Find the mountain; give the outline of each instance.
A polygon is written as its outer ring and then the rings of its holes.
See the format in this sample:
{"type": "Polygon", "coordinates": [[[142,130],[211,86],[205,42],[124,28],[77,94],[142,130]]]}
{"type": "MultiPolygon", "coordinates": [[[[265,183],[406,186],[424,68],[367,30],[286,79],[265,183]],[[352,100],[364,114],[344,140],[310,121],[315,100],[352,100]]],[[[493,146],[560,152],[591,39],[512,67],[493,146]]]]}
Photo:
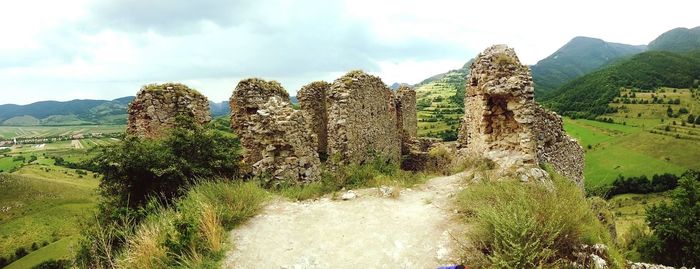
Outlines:
{"type": "MultiPolygon", "coordinates": [[[[103,124],[126,124],[127,118],[127,111],[129,103],[134,99],[134,95],[111,100],[82,100],[60,101],[43,101],[25,105],[18,105],[12,104],[0,105],[0,125],[18,125],[22,126],[33,125],[80,125],[103,124]]],[[[210,101],[210,107],[212,118],[229,114],[229,102],[226,101],[218,103],[210,101]]]]}
{"type": "Polygon", "coordinates": [[[229,101],[225,101],[218,103],[210,101],[209,101],[211,116],[214,117],[222,116],[227,115],[230,113],[229,101]]]}
{"type": "Polygon", "coordinates": [[[607,42],[597,38],[583,37],[579,36],[574,38],[547,58],[541,60],[536,64],[531,67],[536,93],[538,97],[555,89],[573,79],[591,72],[612,62],[619,59],[643,52],[647,48],[644,46],[637,46],[607,42]]]}
{"type": "Polygon", "coordinates": [[[544,97],[543,102],[548,106],[563,115],[575,117],[593,117],[609,112],[613,108],[608,107],[608,103],[618,96],[621,88],[634,88],[644,90],[651,90],[663,86],[677,88],[691,88],[695,80],[700,79],[700,52],[685,54],[680,54],[662,51],[650,51],[635,55],[630,58],[583,76],[565,84],[558,89],[544,97]]]}
{"type": "Polygon", "coordinates": [[[689,52],[694,50],[700,48],[700,26],[691,29],[685,28],[676,28],[662,34],[653,41],[649,43],[649,50],[663,51],[667,51],[681,53],[689,52]]]}
{"type": "Polygon", "coordinates": [[[74,100],[62,102],[58,101],[43,101],[25,105],[16,105],[12,104],[0,105],[0,123],[3,125],[71,125],[94,124],[126,124],[127,105],[134,97],[124,97],[119,99],[109,100],[74,100]]]}

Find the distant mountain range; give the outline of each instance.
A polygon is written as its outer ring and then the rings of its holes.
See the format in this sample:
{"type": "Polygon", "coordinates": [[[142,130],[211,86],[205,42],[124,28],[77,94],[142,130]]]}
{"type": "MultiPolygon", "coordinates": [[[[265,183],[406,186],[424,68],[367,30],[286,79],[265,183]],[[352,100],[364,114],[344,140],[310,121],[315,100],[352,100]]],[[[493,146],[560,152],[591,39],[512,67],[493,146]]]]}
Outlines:
{"type": "MultiPolygon", "coordinates": [[[[16,125],[20,126],[37,125],[77,125],[100,124],[126,124],[128,104],[134,99],[134,95],[111,100],[86,100],[56,101],[43,101],[25,105],[20,105],[10,104],[0,105],[0,125],[16,125]]],[[[213,117],[229,114],[229,108],[228,101],[218,103],[210,102],[210,109],[213,117]]]]}

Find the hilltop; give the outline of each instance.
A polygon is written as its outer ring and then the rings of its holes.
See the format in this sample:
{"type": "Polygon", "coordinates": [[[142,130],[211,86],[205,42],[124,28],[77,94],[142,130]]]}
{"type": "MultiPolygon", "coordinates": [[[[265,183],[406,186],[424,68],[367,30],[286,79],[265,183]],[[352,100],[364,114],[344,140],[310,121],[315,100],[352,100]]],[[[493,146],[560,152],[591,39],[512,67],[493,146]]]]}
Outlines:
{"type": "Polygon", "coordinates": [[[662,34],[654,40],[649,43],[649,50],[662,51],[667,51],[681,53],[685,53],[700,48],[700,26],[690,29],[681,27],[673,29],[662,34]]]}
{"type": "Polygon", "coordinates": [[[584,37],[580,36],[574,38],[552,54],[531,67],[537,96],[555,89],[574,78],[584,75],[616,60],[642,52],[647,48],[643,45],[636,46],[609,42],[596,38],[584,37]]]}
{"type": "MultiPolygon", "coordinates": [[[[77,125],[121,125],[126,124],[127,118],[127,110],[129,103],[134,99],[134,95],[110,100],[95,100],[79,99],[68,101],[42,101],[24,105],[20,105],[10,104],[0,105],[0,125],[19,126],[54,126],[77,125]]],[[[229,106],[227,101],[218,103],[214,102],[210,102],[210,109],[212,116],[219,116],[229,114],[229,106]]]]}

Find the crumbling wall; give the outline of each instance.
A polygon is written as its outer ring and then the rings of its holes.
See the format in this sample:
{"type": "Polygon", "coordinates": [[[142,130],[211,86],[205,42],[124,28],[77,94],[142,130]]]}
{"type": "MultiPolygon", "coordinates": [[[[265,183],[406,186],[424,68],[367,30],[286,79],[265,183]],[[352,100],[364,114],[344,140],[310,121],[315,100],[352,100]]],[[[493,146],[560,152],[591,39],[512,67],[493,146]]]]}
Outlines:
{"type": "Polygon", "coordinates": [[[555,113],[546,110],[538,105],[535,110],[534,132],[537,139],[537,155],[540,163],[549,163],[555,171],[575,181],[579,186],[583,187],[584,173],[584,151],[577,141],[566,134],[563,129],[563,121],[561,117],[555,113]]]}
{"type": "Polygon", "coordinates": [[[400,138],[397,126],[397,116],[395,102],[392,91],[377,77],[369,75],[361,71],[352,71],[334,81],[328,94],[327,102],[328,118],[328,154],[332,158],[337,156],[338,160],[344,163],[362,163],[376,156],[387,158],[394,161],[400,161],[400,138]]]}
{"type": "Polygon", "coordinates": [[[244,154],[244,162],[252,167],[253,175],[266,176],[271,180],[268,184],[275,184],[288,180],[303,183],[318,180],[320,163],[316,148],[316,137],[313,133],[309,133],[309,124],[302,111],[293,110],[288,95],[278,82],[270,82],[258,79],[248,79],[240,82],[234,91],[230,100],[231,112],[231,127],[238,135],[245,149],[244,154]]]}
{"type": "Polygon", "coordinates": [[[167,130],[174,127],[177,116],[181,116],[190,117],[195,123],[200,125],[208,123],[211,119],[208,100],[200,93],[182,84],[174,83],[168,83],[164,84],[152,84],[142,87],[135,98],[130,104],[128,110],[127,134],[145,137],[157,137],[163,134],[167,130]]]}
{"type": "Polygon", "coordinates": [[[564,133],[560,118],[537,105],[534,100],[534,90],[529,68],[521,64],[512,48],[502,45],[496,45],[488,48],[478,56],[472,65],[468,79],[465,100],[465,114],[458,137],[458,146],[467,154],[485,157],[494,161],[504,173],[517,176],[524,180],[543,178],[547,174],[538,167],[543,163],[552,163],[555,170],[570,177],[581,184],[582,177],[579,172],[583,167],[581,147],[564,133]],[[565,149],[569,152],[558,152],[565,149]]]}
{"type": "Polygon", "coordinates": [[[318,138],[317,151],[322,160],[325,160],[328,155],[327,153],[328,143],[328,133],[327,129],[328,121],[328,114],[326,102],[327,92],[330,90],[331,84],[323,81],[316,81],[318,82],[313,82],[301,88],[297,95],[302,112],[303,111],[308,115],[311,128],[318,138]]]}
{"type": "Polygon", "coordinates": [[[395,102],[397,114],[397,129],[400,131],[401,147],[402,154],[407,154],[410,149],[408,145],[410,144],[412,138],[417,137],[417,125],[416,102],[416,92],[408,86],[401,85],[395,94],[395,102]]]}

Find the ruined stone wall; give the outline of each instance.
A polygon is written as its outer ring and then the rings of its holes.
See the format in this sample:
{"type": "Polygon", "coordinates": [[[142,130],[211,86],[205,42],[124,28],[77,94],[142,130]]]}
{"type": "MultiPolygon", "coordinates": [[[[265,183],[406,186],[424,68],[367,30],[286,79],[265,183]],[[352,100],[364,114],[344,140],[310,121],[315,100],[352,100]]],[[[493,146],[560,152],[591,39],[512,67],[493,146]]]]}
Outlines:
{"type": "Polygon", "coordinates": [[[352,71],[334,81],[328,94],[327,104],[328,114],[328,154],[332,157],[337,156],[342,163],[361,163],[372,158],[371,153],[396,161],[400,160],[400,138],[397,126],[397,116],[395,102],[392,91],[377,77],[369,75],[361,71],[352,71]]]}
{"type": "Polygon", "coordinates": [[[127,134],[145,137],[157,137],[163,134],[167,130],[174,127],[176,117],[180,115],[187,117],[191,117],[196,124],[205,124],[211,120],[208,99],[198,92],[182,84],[174,83],[168,83],[164,84],[155,84],[147,85],[141,88],[136,97],[130,104],[128,110],[127,134]]]}
{"type": "Polygon", "coordinates": [[[555,113],[548,111],[538,105],[535,110],[534,132],[537,139],[537,155],[540,163],[549,163],[555,171],[575,181],[579,186],[583,187],[584,157],[584,151],[577,141],[566,134],[563,129],[563,122],[561,117],[555,113]]]}
{"type": "Polygon", "coordinates": [[[231,112],[231,127],[238,135],[245,149],[243,156],[246,164],[251,166],[254,175],[269,176],[271,185],[287,180],[303,183],[318,180],[320,163],[316,149],[316,136],[308,131],[310,126],[303,112],[294,110],[289,100],[289,96],[279,83],[272,81],[270,82],[258,79],[248,79],[240,82],[234,91],[230,100],[231,112]]]}
{"type": "Polygon", "coordinates": [[[328,119],[328,114],[326,102],[327,92],[330,90],[331,84],[323,81],[316,81],[318,82],[313,82],[301,88],[297,95],[302,112],[303,111],[308,115],[311,128],[318,138],[317,149],[319,156],[323,159],[325,159],[327,155],[328,142],[328,133],[327,129],[328,119]]]}
{"type": "Polygon", "coordinates": [[[578,183],[583,176],[579,176],[583,166],[582,158],[577,155],[583,151],[578,144],[566,136],[562,128],[561,121],[556,115],[545,111],[534,102],[534,90],[529,68],[521,64],[514,50],[504,45],[496,45],[488,48],[478,56],[472,65],[467,84],[465,100],[465,114],[458,137],[458,146],[467,154],[486,157],[498,164],[504,173],[519,177],[523,180],[540,179],[547,175],[538,165],[542,163],[551,163],[557,171],[571,177],[578,183]],[[569,150],[561,153],[560,150],[569,150]]]}
{"type": "Polygon", "coordinates": [[[407,154],[409,150],[408,144],[410,143],[411,138],[417,137],[417,125],[416,102],[416,92],[408,86],[401,85],[395,94],[395,99],[397,115],[397,128],[400,133],[402,154],[407,154]]]}

